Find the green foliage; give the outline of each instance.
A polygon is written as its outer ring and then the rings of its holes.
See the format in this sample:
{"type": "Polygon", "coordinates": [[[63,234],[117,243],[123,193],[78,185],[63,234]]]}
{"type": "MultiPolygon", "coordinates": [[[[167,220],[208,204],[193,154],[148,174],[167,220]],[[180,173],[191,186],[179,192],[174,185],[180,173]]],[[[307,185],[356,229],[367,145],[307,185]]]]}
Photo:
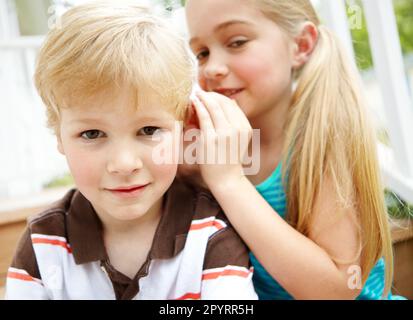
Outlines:
{"type": "Polygon", "coordinates": [[[413,0],[394,0],[395,4],[395,10],[396,14],[399,33],[402,46],[403,53],[405,54],[413,52],[413,0]]]}
{"type": "Polygon", "coordinates": [[[399,197],[398,195],[393,192],[389,190],[385,190],[385,199],[387,207],[388,212],[391,217],[394,218],[400,219],[413,218],[413,205],[410,205],[399,197]]]}
{"type": "Polygon", "coordinates": [[[391,145],[389,136],[387,130],[383,128],[380,128],[377,133],[377,137],[380,142],[386,146],[390,147],[391,145]]]}
{"type": "MultiPolygon", "coordinates": [[[[393,1],[397,22],[403,54],[407,54],[413,52],[413,0],[393,0],[393,1]]],[[[363,13],[361,28],[353,28],[351,32],[353,40],[353,44],[356,56],[358,67],[363,71],[372,67],[373,63],[371,51],[369,43],[369,39],[365,17],[363,13]]],[[[362,4],[360,0],[356,0],[355,3],[362,8],[362,4]]],[[[350,18],[351,13],[347,12],[350,18]]]]}
{"type": "MultiPolygon", "coordinates": [[[[356,57],[357,66],[361,70],[365,70],[371,68],[373,64],[372,55],[369,43],[369,38],[366,21],[364,14],[362,11],[362,22],[360,28],[351,28],[351,34],[353,41],[353,45],[356,57]]],[[[352,13],[349,9],[349,3],[347,3],[347,12],[349,19],[352,13]]],[[[362,4],[360,0],[354,2],[362,9],[362,4]]]]}
{"type": "Polygon", "coordinates": [[[74,184],[74,181],[72,176],[68,173],[61,176],[55,178],[51,181],[45,184],[44,187],[45,188],[53,188],[57,187],[70,186],[74,184]]]}
{"type": "Polygon", "coordinates": [[[162,0],[162,2],[165,8],[168,10],[172,11],[173,9],[174,8],[178,6],[185,6],[186,0],[162,0]]]}

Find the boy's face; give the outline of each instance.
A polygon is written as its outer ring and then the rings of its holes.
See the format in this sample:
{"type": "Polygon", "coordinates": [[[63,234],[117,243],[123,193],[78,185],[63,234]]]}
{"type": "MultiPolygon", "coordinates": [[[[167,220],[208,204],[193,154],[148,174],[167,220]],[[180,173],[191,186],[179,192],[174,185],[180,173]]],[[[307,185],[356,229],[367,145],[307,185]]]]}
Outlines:
{"type": "MultiPolygon", "coordinates": [[[[103,223],[117,223],[140,219],[159,208],[163,196],[174,180],[177,170],[177,163],[157,164],[154,155],[159,154],[159,142],[154,141],[153,134],[166,140],[170,146],[175,136],[179,137],[175,116],[164,108],[156,97],[146,97],[137,102],[140,107],[136,108],[136,102],[129,88],[122,88],[115,93],[111,89],[80,102],[73,101],[70,108],[61,109],[60,133],[58,137],[58,150],[66,156],[72,175],[79,190],[92,204],[103,223]]],[[[164,150],[162,155],[167,157],[169,152],[175,151],[171,148],[164,150]]]]}

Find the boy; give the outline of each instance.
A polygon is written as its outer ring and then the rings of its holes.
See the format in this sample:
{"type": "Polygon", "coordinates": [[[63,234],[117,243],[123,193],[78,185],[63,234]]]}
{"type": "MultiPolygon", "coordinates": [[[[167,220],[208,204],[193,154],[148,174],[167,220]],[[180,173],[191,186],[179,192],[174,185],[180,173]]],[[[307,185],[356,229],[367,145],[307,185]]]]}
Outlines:
{"type": "MultiPolygon", "coordinates": [[[[31,220],[21,240],[8,274],[6,295],[10,299],[256,299],[251,279],[247,249],[225,219],[220,208],[208,193],[194,190],[176,179],[177,163],[158,164],[153,157],[158,145],[153,136],[172,142],[170,138],[176,134],[176,122],[184,118],[192,86],[193,68],[184,40],[177,37],[170,26],[141,7],[134,5],[102,2],[75,7],[62,16],[61,27],[50,32],[40,52],[35,77],[36,86],[47,108],[48,124],[56,133],[59,151],[66,156],[73,177],[77,187],[43,213],[31,220]]],[[[162,151],[165,159],[174,148],[167,148],[162,151]]]]}

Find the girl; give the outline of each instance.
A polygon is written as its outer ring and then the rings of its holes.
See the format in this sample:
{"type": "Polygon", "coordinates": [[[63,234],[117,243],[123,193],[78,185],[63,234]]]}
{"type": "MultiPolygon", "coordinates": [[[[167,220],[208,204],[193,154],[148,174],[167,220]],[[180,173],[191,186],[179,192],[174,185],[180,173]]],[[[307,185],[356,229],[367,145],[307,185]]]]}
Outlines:
{"type": "Polygon", "coordinates": [[[357,74],[333,34],[321,25],[309,0],[188,0],[186,8],[191,48],[199,63],[199,83],[204,90],[217,93],[199,92],[194,105],[206,146],[217,145],[220,135],[231,129],[240,134],[253,128],[260,129],[260,170],[256,175],[245,177],[241,164],[215,165],[205,164],[200,167],[202,177],[251,251],[251,258],[255,269],[254,284],[261,299],[377,299],[390,296],[392,277],[392,246],[375,148],[375,137],[360,95],[357,74]]]}

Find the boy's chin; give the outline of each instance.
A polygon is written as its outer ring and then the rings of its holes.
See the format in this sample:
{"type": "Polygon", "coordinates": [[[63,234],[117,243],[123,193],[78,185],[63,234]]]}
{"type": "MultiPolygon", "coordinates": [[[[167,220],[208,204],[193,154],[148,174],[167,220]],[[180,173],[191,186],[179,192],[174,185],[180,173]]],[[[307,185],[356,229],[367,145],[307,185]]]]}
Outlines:
{"type": "Polygon", "coordinates": [[[114,211],[110,213],[111,217],[116,220],[120,222],[125,222],[125,223],[129,222],[136,221],[143,218],[148,215],[149,215],[149,208],[144,208],[140,207],[142,208],[123,208],[119,210],[114,211]]]}

